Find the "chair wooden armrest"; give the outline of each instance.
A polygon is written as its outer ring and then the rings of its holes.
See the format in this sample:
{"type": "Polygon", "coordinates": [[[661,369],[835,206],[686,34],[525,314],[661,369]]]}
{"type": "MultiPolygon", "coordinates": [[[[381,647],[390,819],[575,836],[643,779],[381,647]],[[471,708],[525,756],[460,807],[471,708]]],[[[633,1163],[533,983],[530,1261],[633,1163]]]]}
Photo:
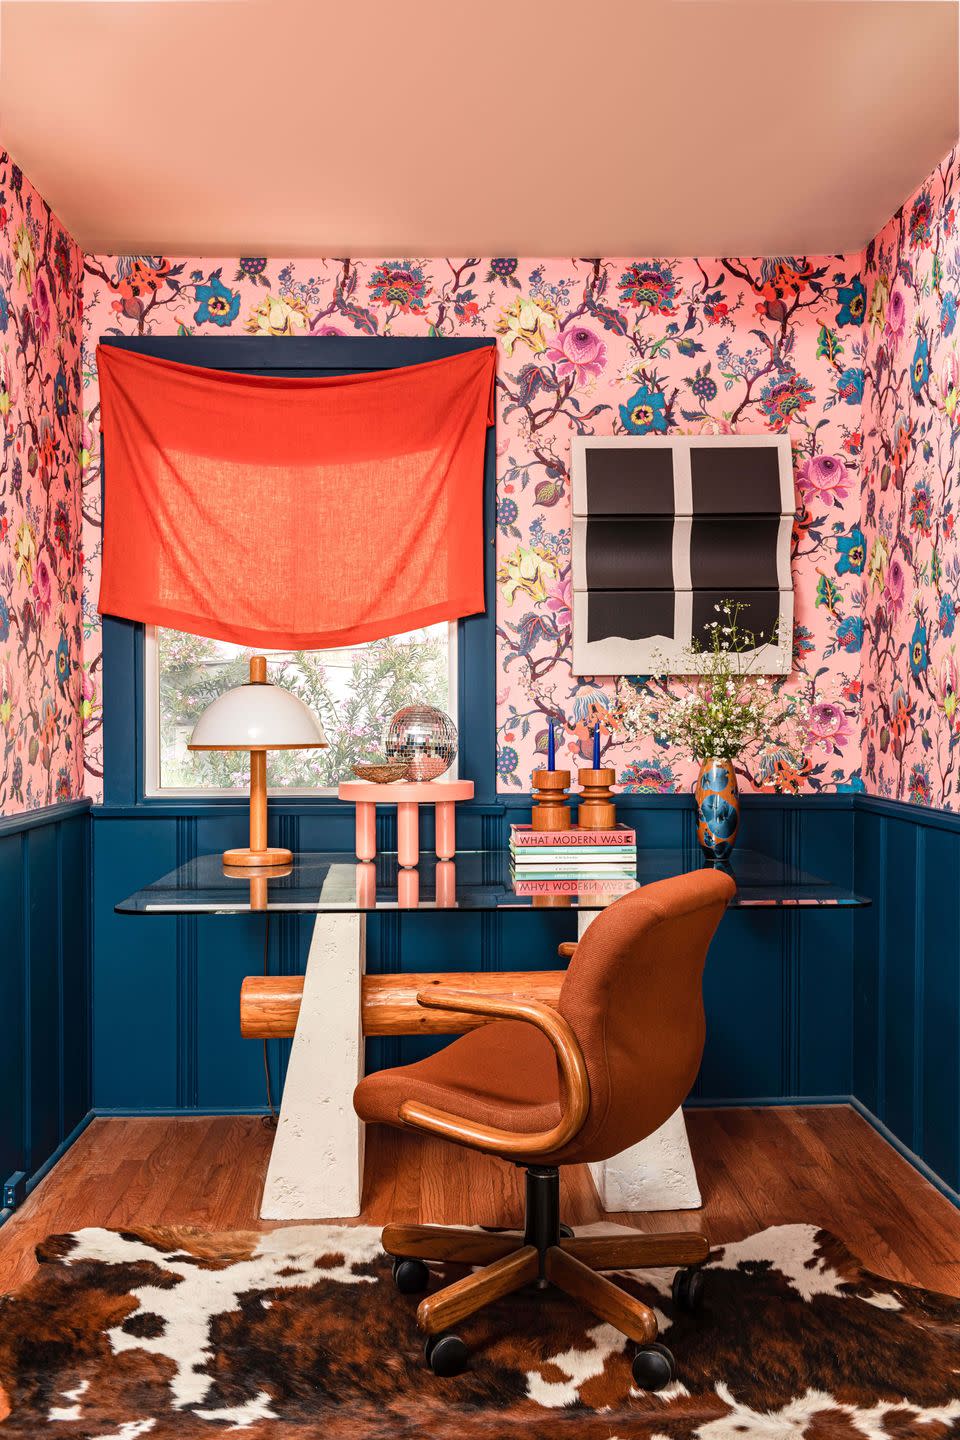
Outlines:
{"type": "Polygon", "coordinates": [[[558,946],[558,957],[569,959],[573,957],[577,949],[578,942],[561,942],[558,946]]]}
{"type": "Polygon", "coordinates": [[[399,1111],[400,1119],[411,1126],[442,1136],[458,1143],[501,1154],[534,1157],[554,1152],[569,1142],[581,1129],[589,1109],[589,1083],[585,1063],[574,1032],[563,1017],[550,1006],[534,1001],[510,996],[482,995],[451,989],[439,989],[418,993],[418,1002],[425,1007],[465,1012],[497,1019],[522,1021],[536,1026],[549,1040],[556,1054],[560,1079],[561,1119],[552,1129],[526,1133],[492,1127],[413,1101],[403,1101],[399,1111]]]}

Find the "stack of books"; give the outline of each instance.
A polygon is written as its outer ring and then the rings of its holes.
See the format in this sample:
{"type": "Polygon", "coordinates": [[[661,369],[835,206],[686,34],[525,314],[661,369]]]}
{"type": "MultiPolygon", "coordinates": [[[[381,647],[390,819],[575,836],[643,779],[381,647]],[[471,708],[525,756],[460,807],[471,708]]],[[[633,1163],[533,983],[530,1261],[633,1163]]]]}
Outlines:
{"type": "Polygon", "coordinates": [[[580,893],[626,893],[635,888],[637,857],[635,830],[619,824],[607,829],[580,829],[576,827],[553,831],[534,830],[529,824],[511,826],[510,852],[511,878],[517,894],[559,893],[563,890],[580,893]]]}

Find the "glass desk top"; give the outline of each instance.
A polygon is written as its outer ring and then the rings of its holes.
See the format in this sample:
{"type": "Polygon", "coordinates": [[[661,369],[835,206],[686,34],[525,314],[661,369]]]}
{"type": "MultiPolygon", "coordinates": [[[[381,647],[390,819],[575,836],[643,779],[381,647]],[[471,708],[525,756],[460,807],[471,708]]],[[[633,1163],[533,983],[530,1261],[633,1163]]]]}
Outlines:
{"type": "MultiPolygon", "coordinates": [[[[119,914],[200,914],[223,915],[270,912],[354,913],[406,910],[523,911],[565,908],[600,911],[622,895],[651,882],[705,866],[698,849],[676,848],[638,849],[635,879],[512,881],[507,849],[460,851],[453,860],[441,861],[434,854],[422,852],[416,869],[401,870],[395,852],[383,852],[373,862],[359,862],[352,852],[295,854],[292,865],[257,874],[225,873],[220,854],[200,856],[134,893],[114,907],[119,914]]],[[[856,907],[870,904],[870,900],[762,853],[745,849],[736,851],[728,868],[738,886],[732,907],[856,907]]]]}

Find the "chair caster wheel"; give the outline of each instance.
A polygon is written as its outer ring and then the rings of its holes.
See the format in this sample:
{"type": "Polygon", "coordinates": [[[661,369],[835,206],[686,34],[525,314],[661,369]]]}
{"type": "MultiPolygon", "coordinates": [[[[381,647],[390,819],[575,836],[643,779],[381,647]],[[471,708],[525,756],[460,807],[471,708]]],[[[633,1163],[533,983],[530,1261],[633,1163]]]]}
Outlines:
{"type": "Polygon", "coordinates": [[[561,1224],[559,1228],[559,1233],[561,1237],[571,1239],[576,1238],[572,1228],[565,1224],[561,1224]]]}
{"type": "Polygon", "coordinates": [[[674,1358],[670,1350],[660,1342],[654,1342],[637,1350],[632,1363],[632,1372],[634,1381],[639,1388],[652,1392],[661,1390],[672,1382],[676,1376],[676,1368],[674,1358]]]}
{"type": "Polygon", "coordinates": [[[424,1348],[425,1361],[436,1376],[445,1378],[459,1375],[466,1368],[468,1357],[467,1347],[459,1336],[450,1333],[427,1337],[424,1348]]]}
{"type": "Polygon", "coordinates": [[[705,1283],[702,1270],[696,1267],[687,1267],[677,1271],[672,1282],[672,1296],[674,1304],[683,1311],[694,1312],[699,1306],[703,1298],[705,1283]]]}
{"type": "Polygon", "coordinates": [[[393,1260],[392,1273],[394,1282],[398,1290],[404,1294],[416,1294],[424,1292],[428,1288],[429,1280],[429,1270],[425,1263],[418,1259],[398,1257],[393,1260]]]}

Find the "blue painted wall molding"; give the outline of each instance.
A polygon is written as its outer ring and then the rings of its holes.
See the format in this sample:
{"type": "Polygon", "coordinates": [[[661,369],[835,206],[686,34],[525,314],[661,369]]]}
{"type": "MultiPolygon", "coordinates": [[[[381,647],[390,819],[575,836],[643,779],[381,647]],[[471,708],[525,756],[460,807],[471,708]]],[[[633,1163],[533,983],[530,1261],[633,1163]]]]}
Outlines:
{"type": "Polygon", "coordinates": [[[860,1109],[911,1158],[916,1157],[952,1198],[960,1192],[960,816],[869,796],[856,798],[855,882],[875,898],[873,908],[855,914],[854,1023],[852,1034],[853,1091],[860,1109]]]}
{"type": "MultiPolygon", "coordinates": [[[[128,917],[112,913],[117,900],[197,853],[211,853],[241,842],[248,812],[242,803],[165,804],[96,807],[93,820],[96,1030],[94,1056],[94,1104],[98,1110],[228,1111],[261,1109],[264,1091],[259,1043],[241,1040],[237,1027],[241,978],[263,968],[263,921],[258,917],[128,917]],[[143,1010],[144,995],[149,997],[151,1024],[147,1031],[131,1023],[143,1010]]],[[[698,1103],[845,1096],[852,1091],[850,1036],[853,1024],[853,912],[731,911],[713,948],[707,973],[708,1047],[694,1097],[698,1103]]],[[[536,915],[371,916],[368,928],[368,968],[375,973],[405,970],[554,968],[557,942],[576,933],[573,913],[545,911],[536,915]]],[[[816,870],[838,884],[853,885],[853,796],[821,797],[750,796],[745,799],[742,843],[816,870]]],[[[271,802],[271,824],[304,850],[353,849],[353,807],[299,800],[271,802]]],[[[620,814],[636,822],[644,845],[684,846],[691,866],[697,855],[690,797],[620,797],[620,814]]],[[[504,844],[512,821],[529,814],[530,797],[506,796],[458,807],[458,837],[461,848],[504,844]]],[[[274,916],[270,926],[269,964],[272,971],[302,974],[313,918],[274,916]]],[[[407,1036],[367,1042],[370,1069],[419,1057],[436,1041],[407,1036]]],[[[290,1045],[280,1041],[269,1047],[274,1093],[278,1095],[290,1045]]],[[[380,841],[391,842],[393,818],[383,813],[380,841]]]]}
{"type": "Polygon", "coordinates": [[[2,962],[0,966],[0,1011],[5,1025],[0,1050],[0,1176],[0,1221],[24,1199],[87,1123],[91,1104],[90,1066],[91,992],[90,961],[90,844],[89,801],[77,801],[0,818],[0,914],[3,926],[2,962]]]}
{"type": "MultiPolygon", "coordinates": [[[[242,837],[247,815],[243,803],[96,807],[82,802],[0,819],[0,898],[6,922],[0,1005],[13,1022],[0,1052],[0,1082],[9,1100],[0,1119],[0,1180],[19,1175],[18,1200],[34,1186],[95,1113],[249,1113],[264,1109],[259,1045],[240,1040],[237,1026],[240,979],[262,968],[262,933],[245,919],[115,917],[115,900],[184,859],[242,837]],[[95,1010],[96,1087],[91,1087],[90,1010],[95,1010]],[[92,909],[84,903],[92,879],[92,909]]],[[[745,796],[743,843],[778,854],[874,897],[873,908],[855,912],[737,912],[728,916],[707,968],[710,1041],[691,1104],[851,1103],[953,1202],[960,1194],[960,817],[861,795],[811,797],[745,796]]],[[[371,968],[510,968],[518,963],[553,967],[555,943],[573,933],[573,917],[546,913],[539,917],[370,917],[371,968]]],[[[272,805],[280,832],[306,848],[351,847],[352,807],[300,800],[272,805]]],[[[646,844],[694,844],[689,796],[621,797],[620,812],[636,821],[646,844]]],[[[527,797],[507,796],[463,809],[460,843],[495,845],[530,804],[527,797]]],[[[291,916],[272,927],[269,965],[287,974],[302,969],[312,921],[291,916]]],[[[392,1038],[369,1042],[368,1063],[377,1067],[422,1053],[428,1041],[392,1038]]],[[[270,1047],[274,1093],[279,1095],[289,1042],[270,1047]]],[[[381,841],[393,838],[385,816],[381,841]]]]}

